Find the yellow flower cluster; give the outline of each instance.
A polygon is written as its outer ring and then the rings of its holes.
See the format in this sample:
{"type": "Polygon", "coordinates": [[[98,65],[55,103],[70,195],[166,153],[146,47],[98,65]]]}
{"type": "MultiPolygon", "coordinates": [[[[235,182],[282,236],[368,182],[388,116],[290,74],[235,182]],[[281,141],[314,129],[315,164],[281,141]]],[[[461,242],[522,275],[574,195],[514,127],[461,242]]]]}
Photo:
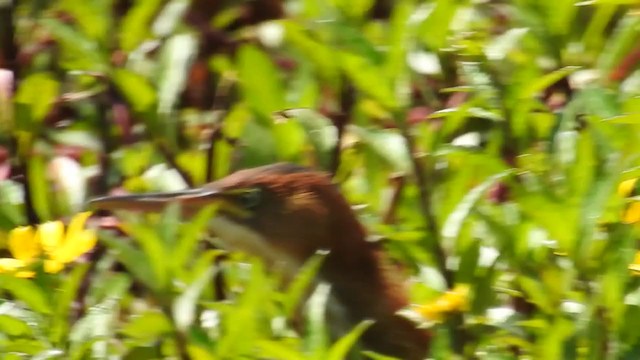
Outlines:
{"type": "Polygon", "coordinates": [[[39,225],[36,230],[29,226],[19,227],[12,230],[8,237],[8,246],[13,258],[0,258],[0,273],[12,273],[19,277],[33,277],[35,273],[27,268],[37,260],[44,259],[44,270],[49,273],[56,273],[62,270],[66,264],[71,262],[94,247],[97,239],[95,231],[91,229],[85,229],[84,226],[91,213],[84,212],[75,216],[70,222],[66,231],[62,222],[58,221],[47,222],[39,225]]]}
{"type": "Polygon", "coordinates": [[[416,310],[421,316],[427,320],[435,322],[441,322],[446,316],[456,312],[460,312],[465,311],[468,307],[469,285],[465,284],[460,284],[455,286],[452,290],[448,291],[430,303],[418,306],[416,310]]]}

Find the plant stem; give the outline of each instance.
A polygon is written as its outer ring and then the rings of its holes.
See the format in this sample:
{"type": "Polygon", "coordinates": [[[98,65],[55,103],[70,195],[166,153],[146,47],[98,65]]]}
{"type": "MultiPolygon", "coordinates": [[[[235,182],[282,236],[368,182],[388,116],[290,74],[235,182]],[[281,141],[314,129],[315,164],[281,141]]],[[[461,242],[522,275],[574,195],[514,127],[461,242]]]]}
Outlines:
{"type": "Polygon", "coordinates": [[[430,235],[427,239],[427,243],[432,253],[438,269],[445,279],[449,288],[452,288],[454,284],[453,274],[446,269],[446,254],[440,244],[441,237],[437,219],[431,205],[432,193],[433,184],[428,180],[434,176],[429,176],[432,172],[433,165],[431,157],[428,154],[424,160],[428,162],[426,168],[421,160],[415,153],[415,142],[409,131],[409,128],[405,120],[404,113],[396,117],[397,124],[406,143],[407,149],[411,157],[411,161],[416,183],[419,190],[419,203],[427,231],[430,235]]]}

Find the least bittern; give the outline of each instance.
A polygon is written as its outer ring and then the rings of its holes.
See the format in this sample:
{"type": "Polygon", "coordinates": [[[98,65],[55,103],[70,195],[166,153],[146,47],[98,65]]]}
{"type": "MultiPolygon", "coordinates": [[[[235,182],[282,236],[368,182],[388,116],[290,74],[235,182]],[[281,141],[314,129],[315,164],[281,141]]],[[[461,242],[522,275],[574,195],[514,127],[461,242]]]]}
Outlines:
{"type": "Polygon", "coordinates": [[[172,193],[104,197],[91,201],[94,207],[111,210],[159,211],[169,202],[179,202],[185,214],[193,214],[206,205],[216,201],[221,204],[217,214],[210,221],[210,229],[230,250],[241,250],[258,256],[268,264],[286,264],[279,267],[290,274],[283,274],[291,278],[303,263],[319,251],[326,249],[328,253],[318,274],[319,281],[327,281],[331,286],[331,299],[328,308],[328,318],[338,335],[363,320],[370,319],[375,321],[362,337],[363,346],[379,353],[405,359],[423,359],[427,352],[430,334],[425,330],[416,328],[412,321],[397,313],[409,304],[402,281],[394,276],[378,246],[367,241],[365,232],[348,203],[326,174],[290,164],[275,164],[237,172],[200,188],[172,193]]]}

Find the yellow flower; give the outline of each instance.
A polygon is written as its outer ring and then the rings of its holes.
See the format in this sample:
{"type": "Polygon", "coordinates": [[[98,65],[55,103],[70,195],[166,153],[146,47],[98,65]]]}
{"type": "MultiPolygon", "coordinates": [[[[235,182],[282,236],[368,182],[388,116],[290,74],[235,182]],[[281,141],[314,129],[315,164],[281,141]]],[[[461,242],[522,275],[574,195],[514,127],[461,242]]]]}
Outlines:
{"type": "Polygon", "coordinates": [[[455,312],[461,312],[466,310],[468,306],[469,289],[469,285],[465,284],[460,284],[455,286],[452,290],[447,292],[436,299],[436,300],[424,305],[418,306],[416,310],[419,314],[427,320],[437,322],[441,322],[446,316],[455,312]]]}
{"type": "Polygon", "coordinates": [[[42,257],[44,261],[44,270],[49,273],[56,273],[62,270],[66,264],[71,262],[94,247],[96,243],[96,235],[94,230],[83,227],[91,212],[84,212],[76,215],[70,222],[65,233],[64,225],[59,221],[47,222],[39,225],[36,232],[31,226],[18,227],[12,230],[8,237],[8,247],[13,257],[0,259],[0,273],[7,272],[13,273],[19,277],[32,277],[35,272],[23,269],[42,257]]]}
{"type": "MultiPolygon", "coordinates": [[[[622,221],[627,224],[640,223],[640,201],[634,201],[627,206],[622,216],[622,221]]],[[[625,180],[619,184],[617,194],[622,197],[626,197],[633,196],[638,182],[638,178],[632,178],[634,179],[625,180]]]]}
{"type": "Polygon", "coordinates": [[[637,178],[632,178],[634,179],[629,179],[624,181],[619,184],[617,193],[622,197],[626,197],[630,196],[635,188],[636,184],[638,180],[637,178]]]}

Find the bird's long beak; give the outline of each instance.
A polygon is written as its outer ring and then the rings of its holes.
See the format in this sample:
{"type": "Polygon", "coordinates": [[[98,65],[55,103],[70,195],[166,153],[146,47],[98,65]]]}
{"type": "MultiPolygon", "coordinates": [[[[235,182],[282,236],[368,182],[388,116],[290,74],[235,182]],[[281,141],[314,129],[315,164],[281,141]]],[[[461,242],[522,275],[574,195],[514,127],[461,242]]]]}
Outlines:
{"type": "Polygon", "coordinates": [[[209,189],[192,189],[188,190],[162,193],[153,193],[129,195],[99,197],[91,200],[88,204],[90,208],[115,211],[120,210],[146,212],[160,212],[171,203],[179,203],[184,211],[188,213],[194,213],[206,206],[225,199],[225,193],[221,191],[209,189]]]}

